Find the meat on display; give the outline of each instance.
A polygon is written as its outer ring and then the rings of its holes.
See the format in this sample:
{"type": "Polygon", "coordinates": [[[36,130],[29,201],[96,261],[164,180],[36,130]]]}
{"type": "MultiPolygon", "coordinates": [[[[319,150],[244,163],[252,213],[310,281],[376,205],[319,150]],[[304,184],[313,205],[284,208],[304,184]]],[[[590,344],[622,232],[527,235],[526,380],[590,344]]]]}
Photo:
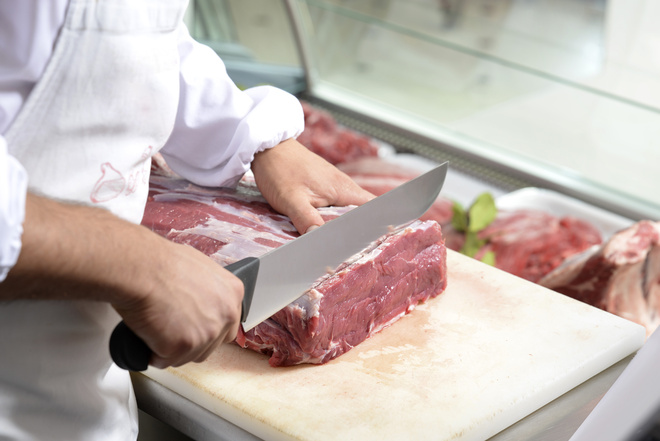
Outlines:
{"type": "MultiPolygon", "coordinates": [[[[660,249],[657,239],[658,222],[644,221],[618,233],[604,244],[598,229],[586,219],[569,216],[557,216],[541,210],[521,209],[498,212],[494,222],[478,234],[486,242],[475,257],[480,259],[487,251],[494,251],[496,267],[515,275],[540,284],[595,306],[646,326],[649,335],[660,325],[660,249]]],[[[336,123],[329,114],[305,104],[305,116],[311,127],[307,135],[312,145],[315,134],[321,135],[316,152],[323,156],[331,153],[336,156],[328,158],[364,188],[379,195],[419,175],[419,170],[397,163],[397,155],[381,158],[373,149],[363,148],[364,143],[355,145],[354,151],[347,153],[347,145],[337,150],[341,155],[334,153],[331,145],[335,131],[347,131],[336,123]]],[[[424,217],[437,220],[442,226],[446,247],[458,251],[462,248],[466,236],[452,228],[452,201],[441,196],[424,217]]]]}
{"type": "MultiPolygon", "coordinates": [[[[494,221],[479,233],[480,238],[486,240],[486,244],[482,246],[475,256],[479,260],[487,251],[493,251],[495,255],[495,267],[530,281],[536,282],[559,265],[566,259],[602,242],[600,231],[588,221],[569,216],[559,217],[541,210],[521,210],[499,211],[494,221]]],[[[455,231],[449,224],[443,227],[448,249],[458,250],[463,246],[464,235],[455,231]]]]}
{"type": "Polygon", "coordinates": [[[645,326],[649,336],[660,324],[660,222],[644,220],[636,223],[616,233],[603,244],[592,248],[567,260],[539,281],[539,284],[645,326]]]}
{"type": "MultiPolygon", "coordinates": [[[[600,231],[587,220],[569,216],[559,217],[545,211],[521,209],[513,211],[500,211],[493,223],[480,233],[480,238],[487,241],[475,257],[479,259],[488,251],[495,252],[495,267],[535,283],[569,257],[602,242],[600,231]]],[[[299,140],[311,150],[333,163],[363,188],[375,194],[380,195],[420,175],[420,169],[399,163],[398,155],[392,154],[380,158],[377,144],[369,138],[338,124],[331,114],[303,101],[306,127],[299,140]]],[[[461,250],[465,239],[464,234],[454,230],[451,225],[453,201],[441,195],[421,219],[432,219],[441,224],[447,247],[456,251],[461,250]]]]}
{"type": "Polygon", "coordinates": [[[354,160],[361,157],[369,157],[378,156],[379,147],[372,138],[341,126],[336,121],[330,114],[302,101],[305,123],[305,129],[298,138],[298,141],[312,151],[318,154],[333,164],[337,164],[354,160]]]}
{"type": "MultiPolygon", "coordinates": [[[[495,252],[495,266],[514,275],[535,282],[560,264],[569,257],[602,242],[600,231],[588,221],[570,216],[558,217],[541,210],[519,210],[499,211],[495,220],[478,234],[486,243],[475,256],[478,260],[488,251],[495,252]]],[[[396,163],[396,157],[386,159],[374,157],[364,157],[354,161],[338,164],[338,168],[346,173],[359,185],[375,194],[380,195],[418,176],[421,172],[396,163]]],[[[465,235],[453,229],[451,224],[453,202],[441,195],[421,220],[432,219],[441,224],[447,248],[457,251],[461,250],[465,240],[465,235]]]]}
{"type": "MultiPolygon", "coordinates": [[[[324,276],[297,300],[247,333],[240,332],[236,342],[244,347],[270,355],[269,364],[276,366],[310,363],[324,363],[340,355],[412,310],[418,303],[440,294],[446,286],[446,253],[440,227],[435,221],[416,221],[382,237],[369,248],[348,260],[333,272],[324,276]]],[[[151,176],[149,195],[142,224],[170,240],[195,247],[223,266],[249,256],[259,256],[295,238],[298,234],[288,218],[272,210],[259,193],[253,181],[243,179],[236,190],[224,188],[212,189],[200,187],[156,169],[151,176]]],[[[352,207],[329,207],[320,209],[324,219],[329,220],[347,211],[352,207]]]]}

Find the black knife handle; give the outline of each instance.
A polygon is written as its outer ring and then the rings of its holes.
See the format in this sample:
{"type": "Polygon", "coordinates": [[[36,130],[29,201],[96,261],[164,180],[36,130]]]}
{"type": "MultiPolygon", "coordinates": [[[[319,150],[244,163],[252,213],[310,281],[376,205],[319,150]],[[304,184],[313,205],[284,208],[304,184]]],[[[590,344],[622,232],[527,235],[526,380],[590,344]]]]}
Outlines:
{"type": "MultiPolygon", "coordinates": [[[[122,369],[133,371],[144,371],[148,367],[152,352],[145,342],[141,339],[122,321],[114,329],[110,338],[109,346],[112,359],[122,369]]],[[[243,282],[244,288],[244,293],[242,304],[241,323],[245,320],[251,304],[259,268],[259,258],[248,257],[224,267],[231,272],[243,282]]]]}
{"type": "Polygon", "coordinates": [[[244,294],[242,304],[241,322],[245,321],[251,305],[259,269],[259,259],[254,257],[248,257],[226,266],[225,269],[231,272],[243,282],[244,288],[244,294]]]}
{"type": "Polygon", "coordinates": [[[122,320],[112,332],[109,343],[110,353],[113,360],[120,368],[132,371],[143,371],[147,369],[151,356],[152,351],[143,340],[138,337],[122,320]]]}

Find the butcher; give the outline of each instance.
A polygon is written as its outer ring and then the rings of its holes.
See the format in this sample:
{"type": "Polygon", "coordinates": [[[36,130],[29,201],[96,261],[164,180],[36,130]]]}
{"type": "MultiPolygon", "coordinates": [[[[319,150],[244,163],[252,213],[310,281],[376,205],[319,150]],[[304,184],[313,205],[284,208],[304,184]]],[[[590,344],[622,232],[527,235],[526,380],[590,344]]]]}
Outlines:
{"type": "Polygon", "coordinates": [[[109,333],[122,318],[154,351],[150,364],[159,368],[203,361],[218,345],[236,338],[244,288],[239,280],[192,247],[170,243],[139,225],[147,197],[151,157],[160,152],[174,171],[193,182],[205,186],[232,186],[251,168],[262,194],[275,209],[290,217],[301,234],[322,223],[317,206],[360,204],[373,197],[342,173],[294,140],[303,130],[303,113],[297,98],[268,85],[241,91],[229,80],[224,65],[214,52],[192,40],[182,20],[188,2],[181,0],[21,0],[0,0],[0,440],[136,440],[138,430],[137,409],[128,373],[112,363],[108,349],[109,333]]]}

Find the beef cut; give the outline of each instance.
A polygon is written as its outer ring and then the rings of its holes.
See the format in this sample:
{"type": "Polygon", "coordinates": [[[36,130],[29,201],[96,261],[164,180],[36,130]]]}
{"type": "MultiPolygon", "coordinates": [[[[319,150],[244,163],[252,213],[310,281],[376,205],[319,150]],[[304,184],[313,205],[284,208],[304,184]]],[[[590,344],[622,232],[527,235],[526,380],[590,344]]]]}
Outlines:
{"type": "MultiPolygon", "coordinates": [[[[240,332],[236,342],[243,347],[270,355],[269,363],[275,367],[305,363],[324,363],[338,356],[414,309],[417,304],[440,294],[446,286],[446,254],[440,226],[434,221],[417,221],[392,231],[330,273],[321,278],[297,300],[246,333],[240,332]]],[[[298,234],[288,218],[272,210],[262,197],[253,182],[243,179],[236,189],[212,189],[200,187],[156,169],[151,175],[149,195],[142,224],[170,240],[195,247],[220,264],[225,265],[249,256],[258,256],[295,238],[298,234]]],[[[329,220],[347,211],[352,207],[330,207],[321,210],[323,217],[329,220]]]]}
{"type": "MultiPolygon", "coordinates": [[[[599,230],[587,221],[569,216],[559,217],[540,210],[526,210],[499,211],[494,221],[479,233],[479,237],[487,242],[474,257],[480,259],[487,251],[493,251],[495,255],[495,267],[530,281],[536,282],[562,263],[567,258],[602,242],[599,230]]],[[[463,247],[464,235],[454,230],[449,224],[443,227],[447,247],[457,251],[463,247]]]]}
{"type": "Polygon", "coordinates": [[[439,224],[431,221],[416,221],[411,224],[396,230],[375,242],[372,246],[350,259],[330,274],[318,281],[301,297],[256,327],[246,333],[239,332],[237,342],[242,346],[271,355],[270,365],[278,366],[306,363],[322,364],[340,355],[413,310],[416,305],[440,294],[446,288],[446,253],[439,224]]]}
{"type": "Polygon", "coordinates": [[[602,245],[593,247],[569,259],[540,280],[539,284],[594,306],[645,326],[649,335],[660,325],[660,222],[644,220],[616,233],[602,245]]]}
{"type": "MultiPolygon", "coordinates": [[[[246,257],[259,256],[295,238],[298,234],[289,218],[274,211],[262,197],[253,180],[245,179],[241,180],[236,189],[228,188],[207,188],[198,186],[178,177],[166,175],[159,170],[151,173],[149,194],[142,221],[142,225],[174,242],[187,244],[201,251],[218,263],[224,266],[246,257]]],[[[331,220],[347,211],[352,207],[328,207],[319,209],[324,220],[331,220]]]]}

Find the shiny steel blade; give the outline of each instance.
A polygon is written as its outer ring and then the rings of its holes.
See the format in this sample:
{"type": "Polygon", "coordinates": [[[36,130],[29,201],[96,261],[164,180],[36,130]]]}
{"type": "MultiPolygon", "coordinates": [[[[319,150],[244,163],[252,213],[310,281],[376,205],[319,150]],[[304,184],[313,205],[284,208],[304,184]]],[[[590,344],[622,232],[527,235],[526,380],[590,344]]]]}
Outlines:
{"type": "Polygon", "coordinates": [[[416,219],[423,215],[438,197],[446,176],[448,163],[446,162],[422,175],[326,223],[322,226],[260,257],[258,275],[251,304],[247,315],[243,323],[243,329],[247,331],[299,297],[318,279],[327,272],[328,268],[334,269],[347,259],[365,248],[374,241],[389,232],[391,227],[401,225],[416,219]]]}

